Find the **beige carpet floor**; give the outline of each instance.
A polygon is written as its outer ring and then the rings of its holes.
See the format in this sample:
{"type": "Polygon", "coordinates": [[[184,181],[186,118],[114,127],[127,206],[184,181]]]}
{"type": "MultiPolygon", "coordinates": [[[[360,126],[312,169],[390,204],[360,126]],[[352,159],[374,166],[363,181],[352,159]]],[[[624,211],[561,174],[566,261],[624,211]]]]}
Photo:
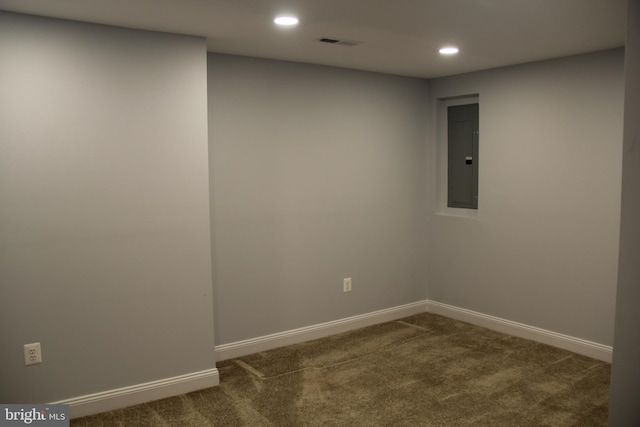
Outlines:
{"type": "Polygon", "coordinates": [[[610,364],[542,344],[503,334],[429,313],[425,313],[406,318],[308,342],[217,363],[221,380],[220,386],[93,416],[71,420],[72,427],[91,426],[580,426],[605,426],[607,420],[610,364]]]}

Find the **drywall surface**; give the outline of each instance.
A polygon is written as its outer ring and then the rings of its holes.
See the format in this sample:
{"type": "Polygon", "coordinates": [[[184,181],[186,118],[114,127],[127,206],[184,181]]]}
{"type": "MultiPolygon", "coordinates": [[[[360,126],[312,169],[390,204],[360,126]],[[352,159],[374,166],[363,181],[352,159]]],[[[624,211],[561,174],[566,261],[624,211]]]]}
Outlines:
{"type": "Polygon", "coordinates": [[[204,39],[138,31],[0,12],[0,299],[0,401],[4,403],[46,402],[65,399],[214,368],[207,150],[206,47],[204,39]],[[23,344],[41,342],[43,364],[24,367],[23,344]]]}
{"type": "MultiPolygon", "coordinates": [[[[439,99],[478,94],[480,102],[479,175],[479,206],[475,217],[461,217],[444,213],[444,209],[436,207],[429,217],[428,292],[429,299],[606,345],[612,345],[617,273],[621,174],[623,98],[623,49],[595,53],[438,79],[430,81],[431,123],[438,123],[436,111],[439,99]]],[[[440,200],[439,193],[443,183],[433,178],[430,193],[433,200],[440,200]]],[[[431,128],[431,147],[436,150],[438,129],[431,128]]],[[[442,152],[430,159],[437,164],[442,152]]]]}
{"type": "Polygon", "coordinates": [[[425,166],[427,127],[428,83],[423,80],[318,66],[209,53],[208,67],[210,164],[216,325],[216,344],[224,344],[308,326],[422,300],[426,294],[423,254],[425,250],[426,186],[427,170],[425,166]],[[343,278],[352,278],[352,292],[343,293],[343,278]]]}
{"type": "Polygon", "coordinates": [[[623,148],[621,224],[619,271],[610,403],[609,408],[609,425],[613,427],[640,425],[640,409],[638,405],[638,397],[640,393],[640,315],[638,308],[640,301],[640,171],[640,87],[640,0],[630,0],[628,4],[625,77],[624,143],[623,148]]]}

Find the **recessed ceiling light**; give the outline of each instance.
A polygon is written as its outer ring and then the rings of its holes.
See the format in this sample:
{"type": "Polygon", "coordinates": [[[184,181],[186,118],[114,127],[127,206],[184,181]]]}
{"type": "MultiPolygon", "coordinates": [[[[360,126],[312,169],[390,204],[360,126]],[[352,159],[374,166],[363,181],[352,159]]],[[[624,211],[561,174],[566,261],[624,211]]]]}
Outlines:
{"type": "Polygon", "coordinates": [[[298,18],[297,18],[293,16],[279,16],[274,19],[274,23],[281,26],[293,26],[298,24],[299,22],[298,18]]]}
{"type": "Polygon", "coordinates": [[[450,46],[446,46],[448,47],[444,47],[439,50],[439,53],[445,55],[453,55],[458,53],[459,51],[460,50],[456,47],[450,46]]]}

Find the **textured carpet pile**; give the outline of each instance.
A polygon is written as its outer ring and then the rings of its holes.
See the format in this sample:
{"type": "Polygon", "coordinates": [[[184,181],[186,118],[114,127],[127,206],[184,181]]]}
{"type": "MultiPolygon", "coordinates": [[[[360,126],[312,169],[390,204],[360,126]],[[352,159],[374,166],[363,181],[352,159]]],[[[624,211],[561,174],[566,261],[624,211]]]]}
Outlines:
{"type": "Polygon", "coordinates": [[[220,386],[93,416],[72,420],[71,426],[411,426],[604,426],[607,422],[610,364],[535,342],[503,334],[429,313],[424,313],[406,318],[299,344],[272,350],[218,363],[220,386]]]}

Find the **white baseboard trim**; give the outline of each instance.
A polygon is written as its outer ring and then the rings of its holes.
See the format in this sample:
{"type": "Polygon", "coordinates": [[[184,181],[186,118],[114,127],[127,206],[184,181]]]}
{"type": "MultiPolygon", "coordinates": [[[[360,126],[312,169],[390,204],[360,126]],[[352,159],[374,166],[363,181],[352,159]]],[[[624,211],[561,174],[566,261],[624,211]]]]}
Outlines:
{"type": "Polygon", "coordinates": [[[299,343],[372,325],[406,317],[426,311],[426,300],[347,318],[264,336],[221,345],[215,347],[218,361],[226,360],[285,346],[299,343]]]}
{"type": "Polygon", "coordinates": [[[131,386],[50,403],[55,404],[63,404],[70,405],[70,418],[76,418],[113,410],[194,391],[219,385],[219,371],[215,368],[183,375],[131,386]]]}
{"type": "MultiPolygon", "coordinates": [[[[274,334],[217,346],[215,348],[217,360],[226,360],[276,348],[303,342],[364,327],[399,319],[424,312],[430,312],[497,331],[550,345],[610,363],[612,359],[612,347],[496,317],[430,300],[424,300],[391,308],[274,334]]],[[[70,418],[76,418],[108,411],[194,391],[219,385],[219,373],[217,368],[207,370],[74,398],[50,403],[70,405],[70,418]]]]}
{"type": "Polygon", "coordinates": [[[489,329],[515,336],[539,342],[574,352],[583,355],[607,362],[611,363],[613,350],[612,347],[577,338],[531,326],[461,308],[433,301],[426,301],[427,309],[426,311],[469,323],[489,329]]]}

